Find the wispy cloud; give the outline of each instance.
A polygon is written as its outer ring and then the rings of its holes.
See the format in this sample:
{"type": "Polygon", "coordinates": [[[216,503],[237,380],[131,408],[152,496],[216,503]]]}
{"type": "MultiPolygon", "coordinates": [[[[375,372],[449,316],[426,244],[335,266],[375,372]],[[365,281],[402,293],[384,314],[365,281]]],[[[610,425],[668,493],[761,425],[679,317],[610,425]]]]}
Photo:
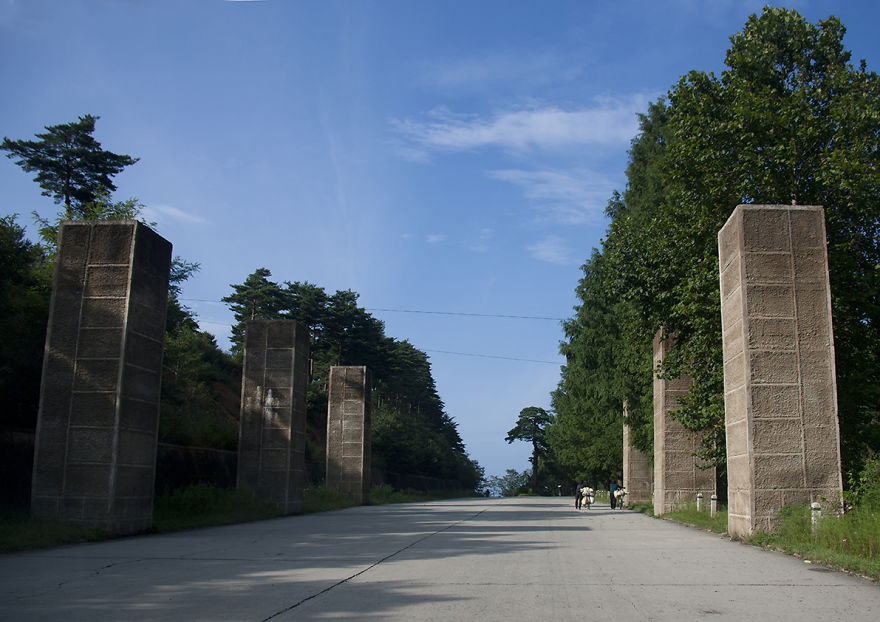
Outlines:
{"type": "Polygon", "coordinates": [[[516,52],[499,52],[447,62],[439,62],[427,65],[420,73],[421,84],[447,92],[451,89],[474,90],[483,91],[496,88],[500,85],[516,84],[519,88],[524,84],[532,86],[576,79],[582,72],[582,67],[551,52],[524,55],[516,52]]]}
{"type": "Polygon", "coordinates": [[[434,234],[430,234],[426,236],[426,241],[430,244],[437,244],[442,242],[446,240],[448,236],[444,233],[438,233],[434,234]]]}
{"type": "Polygon", "coordinates": [[[646,110],[649,99],[647,95],[639,94],[626,97],[605,97],[595,99],[591,106],[568,110],[553,105],[523,110],[496,111],[488,118],[453,113],[443,107],[430,112],[426,120],[403,119],[391,121],[393,128],[404,140],[404,146],[413,151],[465,151],[488,147],[498,147],[518,151],[530,149],[558,149],[584,145],[626,144],[638,130],[637,112],[646,110]]]}
{"type": "Polygon", "coordinates": [[[473,252],[485,253],[489,251],[490,247],[489,243],[494,237],[494,229],[490,228],[482,228],[477,232],[476,241],[472,243],[468,246],[468,249],[473,252]]]}
{"type": "Polygon", "coordinates": [[[156,204],[143,208],[144,215],[147,220],[160,222],[163,220],[170,220],[184,223],[195,224],[203,224],[208,221],[202,216],[181,210],[172,206],[161,204],[156,204]]]}
{"type": "Polygon", "coordinates": [[[560,236],[550,235],[526,248],[534,259],[558,265],[568,266],[577,264],[577,260],[573,251],[560,236]]]}
{"type": "Polygon", "coordinates": [[[520,187],[542,219],[560,225],[578,225],[596,221],[602,217],[607,201],[615,187],[620,186],[605,175],[586,170],[561,171],[557,170],[543,170],[533,171],[512,169],[489,171],[489,177],[511,183],[520,187]]]}

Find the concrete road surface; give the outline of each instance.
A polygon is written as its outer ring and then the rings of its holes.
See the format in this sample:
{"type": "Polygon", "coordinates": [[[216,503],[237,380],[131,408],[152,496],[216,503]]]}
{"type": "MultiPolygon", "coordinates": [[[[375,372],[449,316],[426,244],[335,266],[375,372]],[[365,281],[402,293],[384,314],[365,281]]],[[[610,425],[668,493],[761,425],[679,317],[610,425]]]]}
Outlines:
{"type": "Polygon", "coordinates": [[[714,535],[624,510],[611,511],[606,505],[576,512],[571,498],[523,498],[515,499],[475,499],[369,507],[164,535],[145,536],[0,557],[0,620],[148,620],[263,621],[354,619],[359,620],[692,620],[880,620],[880,586],[773,552],[767,552],[714,535]]]}

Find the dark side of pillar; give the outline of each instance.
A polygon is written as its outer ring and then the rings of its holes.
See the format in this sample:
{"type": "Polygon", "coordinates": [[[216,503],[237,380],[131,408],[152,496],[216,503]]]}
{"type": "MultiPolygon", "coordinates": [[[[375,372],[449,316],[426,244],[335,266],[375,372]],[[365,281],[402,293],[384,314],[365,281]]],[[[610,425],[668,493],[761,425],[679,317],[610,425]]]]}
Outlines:
{"type": "Polygon", "coordinates": [[[365,366],[333,366],[330,370],[326,464],[327,486],[345,493],[361,504],[368,504],[371,482],[371,415],[370,408],[371,374],[365,366]]]}
{"type": "Polygon", "coordinates": [[[247,322],[244,351],[237,478],[237,489],[249,493],[253,500],[278,507],[286,514],[301,513],[305,476],[306,398],[309,379],[309,353],[310,345],[308,329],[293,320],[253,320],[247,322]]]}
{"type": "Polygon", "coordinates": [[[44,357],[35,447],[31,510],[34,518],[82,523],[118,534],[136,533],[151,528],[165,323],[172,245],[143,224],[135,221],[77,221],[61,223],[44,357]]]}
{"type": "Polygon", "coordinates": [[[820,206],[739,205],[719,233],[720,282],[723,341],[726,438],[728,478],[728,527],[730,534],[749,535],[756,529],[773,530],[780,508],[797,503],[824,502],[832,506],[841,503],[841,477],[834,349],[824,211],[820,206]]]}

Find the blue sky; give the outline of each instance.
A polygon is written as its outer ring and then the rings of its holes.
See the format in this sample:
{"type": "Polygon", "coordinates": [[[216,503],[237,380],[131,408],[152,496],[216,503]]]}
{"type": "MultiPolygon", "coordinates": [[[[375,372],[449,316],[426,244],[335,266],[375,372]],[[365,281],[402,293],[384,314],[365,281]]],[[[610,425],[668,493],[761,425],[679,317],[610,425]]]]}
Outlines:
{"type": "MultiPolygon", "coordinates": [[[[560,321],[482,316],[571,317],[580,267],[608,226],[602,211],[612,191],[624,188],[627,147],[637,128],[637,115],[691,69],[721,72],[729,39],[763,3],[743,0],[600,1],[282,1],[0,0],[0,135],[19,139],[86,114],[100,115],[95,135],[105,149],[141,158],[117,177],[117,199],[138,198],[178,256],[201,263],[201,271],[184,286],[183,297],[222,347],[228,347],[230,312],[218,301],[260,266],[270,269],[275,281],[310,281],[328,290],[351,289],[360,293],[360,303],[385,323],[385,333],[428,352],[439,391],[471,454],[493,475],[528,468],[529,446],[503,441],[522,407],[548,407],[559,376],[560,321]],[[402,311],[454,312],[462,316],[402,311]]],[[[847,25],[846,47],[876,71],[880,54],[880,2],[788,2],[814,23],[834,13],[847,25]]],[[[4,214],[17,213],[32,232],[31,211],[53,216],[58,209],[21,168],[0,157],[0,196],[4,214]]]]}

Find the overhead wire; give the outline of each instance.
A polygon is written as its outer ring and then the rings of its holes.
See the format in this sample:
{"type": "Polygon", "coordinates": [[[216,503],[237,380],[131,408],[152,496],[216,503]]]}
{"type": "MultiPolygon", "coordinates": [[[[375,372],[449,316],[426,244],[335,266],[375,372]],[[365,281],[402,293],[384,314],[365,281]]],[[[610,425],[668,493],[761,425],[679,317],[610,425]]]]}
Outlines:
{"type": "MultiPolygon", "coordinates": [[[[472,317],[556,321],[566,321],[562,318],[506,314],[489,314],[462,312],[400,309],[382,308],[364,308],[365,311],[422,314],[442,315],[472,317]]],[[[559,361],[551,361],[475,353],[470,353],[431,349],[427,349],[423,351],[452,355],[526,362],[559,365],[559,361]]],[[[197,302],[220,303],[223,301],[192,298],[179,298],[183,302],[197,302]]]]}

